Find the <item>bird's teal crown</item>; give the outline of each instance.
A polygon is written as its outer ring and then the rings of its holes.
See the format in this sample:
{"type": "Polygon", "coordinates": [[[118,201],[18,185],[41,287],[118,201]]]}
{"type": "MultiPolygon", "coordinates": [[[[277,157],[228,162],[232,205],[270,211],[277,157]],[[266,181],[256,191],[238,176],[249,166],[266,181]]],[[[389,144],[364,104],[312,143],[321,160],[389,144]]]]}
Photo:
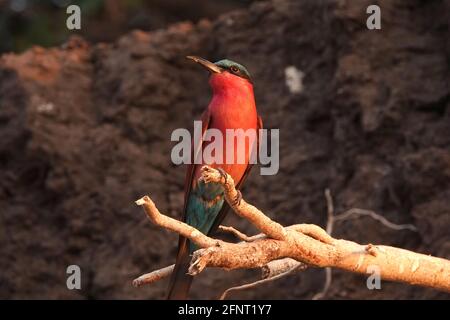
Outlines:
{"type": "Polygon", "coordinates": [[[215,62],[215,65],[219,66],[220,68],[224,69],[233,74],[246,79],[250,81],[251,83],[251,78],[250,74],[246,68],[242,65],[231,60],[225,59],[215,62]]]}

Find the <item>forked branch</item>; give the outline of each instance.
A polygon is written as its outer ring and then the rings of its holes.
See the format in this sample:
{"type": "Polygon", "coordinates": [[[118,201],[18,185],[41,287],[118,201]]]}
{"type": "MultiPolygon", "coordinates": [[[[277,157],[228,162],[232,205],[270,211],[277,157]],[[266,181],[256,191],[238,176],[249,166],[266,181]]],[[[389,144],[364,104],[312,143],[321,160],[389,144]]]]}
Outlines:
{"type": "MultiPolygon", "coordinates": [[[[337,268],[355,273],[366,274],[372,271],[374,266],[378,267],[381,279],[401,282],[413,285],[420,285],[450,292],[450,261],[445,259],[426,255],[390,246],[376,245],[363,245],[347,240],[335,239],[319,226],[313,225],[301,224],[285,227],[274,221],[254,206],[245,201],[235,187],[234,182],[231,176],[224,177],[220,172],[205,165],[202,169],[202,179],[207,183],[218,183],[223,186],[226,200],[236,214],[249,221],[262,233],[253,237],[248,237],[234,229],[225,228],[226,231],[232,232],[244,241],[237,243],[231,243],[211,238],[192,227],[184,223],[161,214],[151,199],[147,195],[135,202],[142,205],[146,213],[154,224],[185,236],[201,248],[194,253],[189,270],[190,275],[196,275],[201,272],[207,267],[216,267],[229,270],[247,268],[260,268],[269,266],[279,259],[290,258],[303,265],[325,268],[326,267],[337,268]]],[[[147,275],[149,279],[161,279],[160,274],[151,273],[147,275]]],[[[170,274],[169,269],[165,269],[165,275],[170,274]]],[[[146,282],[141,280],[135,284],[146,282]]]]}

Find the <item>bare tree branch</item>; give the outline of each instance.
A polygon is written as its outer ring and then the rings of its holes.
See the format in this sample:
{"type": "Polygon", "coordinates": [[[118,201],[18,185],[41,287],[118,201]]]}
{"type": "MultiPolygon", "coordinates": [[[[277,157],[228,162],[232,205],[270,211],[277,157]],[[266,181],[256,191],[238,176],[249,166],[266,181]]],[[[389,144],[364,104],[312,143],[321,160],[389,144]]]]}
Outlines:
{"type": "Polygon", "coordinates": [[[448,260],[389,246],[377,245],[366,246],[351,241],[333,238],[317,225],[313,228],[303,225],[285,228],[268,217],[258,209],[241,198],[235,187],[231,176],[224,177],[215,169],[205,166],[202,170],[202,178],[207,183],[215,182],[223,185],[226,199],[236,214],[249,221],[267,237],[251,242],[230,243],[208,237],[189,225],[161,214],[149,197],[145,196],[135,203],[141,205],[154,224],[178,233],[188,238],[202,248],[194,252],[189,270],[190,275],[196,275],[208,267],[217,267],[229,270],[245,268],[261,268],[272,261],[289,257],[299,262],[316,267],[330,267],[342,269],[354,273],[366,274],[369,267],[375,265],[379,267],[382,279],[429,287],[450,292],[450,261],[448,260]],[[307,230],[308,234],[302,231],[307,230]]]}

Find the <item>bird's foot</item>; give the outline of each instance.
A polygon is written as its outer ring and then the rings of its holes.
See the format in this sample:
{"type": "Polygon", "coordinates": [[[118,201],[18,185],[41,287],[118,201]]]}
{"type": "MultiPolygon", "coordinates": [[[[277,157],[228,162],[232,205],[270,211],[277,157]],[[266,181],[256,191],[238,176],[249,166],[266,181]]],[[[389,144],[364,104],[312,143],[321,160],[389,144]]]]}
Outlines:
{"type": "Polygon", "coordinates": [[[227,178],[228,176],[224,169],[223,169],[219,167],[218,169],[217,167],[217,169],[222,177],[223,177],[225,181],[224,184],[228,183],[227,182],[227,178]]]}
{"type": "Polygon", "coordinates": [[[239,206],[241,202],[242,198],[242,192],[241,194],[240,190],[236,190],[237,192],[236,196],[233,202],[233,206],[239,206]]]}

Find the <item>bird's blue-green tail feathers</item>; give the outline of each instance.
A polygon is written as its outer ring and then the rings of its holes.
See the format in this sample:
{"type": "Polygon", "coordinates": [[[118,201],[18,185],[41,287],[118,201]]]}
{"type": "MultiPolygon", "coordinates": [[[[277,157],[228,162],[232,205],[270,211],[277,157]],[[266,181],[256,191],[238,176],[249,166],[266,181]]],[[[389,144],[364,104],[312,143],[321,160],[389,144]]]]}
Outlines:
{"type": "MultiPolygon", "coordinates": [[[[209,233],[224,203],[224,191],[221,185],[214,183],[205,184],[201,179],[192,189],[187,203],[185,216],[186,218],[186,223],[194,227],[205,235],[209,233]]],[[[179,251],[177,256],[176,265],[171,278],[171,282],[168,297],[170,299],[186,299],[193,277],[187,274],[191,258],[191,254],[199,248],[193,243],[186,239],[180,240],[179,251]]]]}
{"type": "MultiPolygon", "coordinates": [[[[205,184],[203,181],[199,181],[195,188],[191,191],[186,210],[186,223],[194,227],[205,235],[209,233],[224,203],[224,191],[221,185],[214,183],[205,184]]],[[[194,244],[190,242],[189,249],[190,253],[192,253],[199,248],[194,244]]]]}

